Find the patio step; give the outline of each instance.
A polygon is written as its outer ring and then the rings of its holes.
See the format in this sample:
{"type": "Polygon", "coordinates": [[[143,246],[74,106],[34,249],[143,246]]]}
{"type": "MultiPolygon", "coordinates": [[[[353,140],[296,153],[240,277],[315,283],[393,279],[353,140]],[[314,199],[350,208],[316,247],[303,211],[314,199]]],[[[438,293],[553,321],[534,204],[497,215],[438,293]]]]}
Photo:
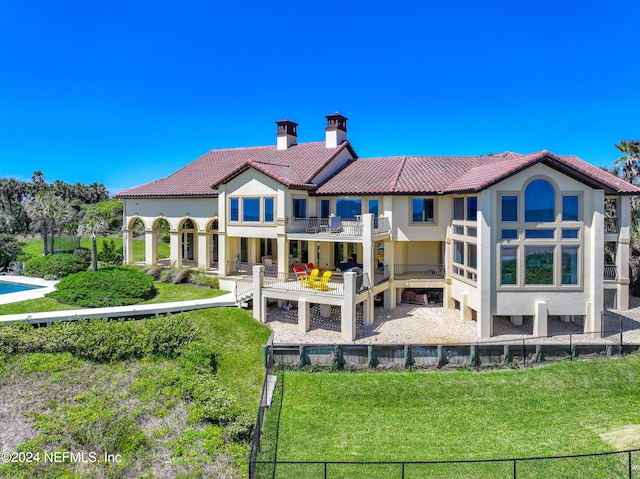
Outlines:
{"type": "Polygon", "coordinates": [[[253,291],[248,291],[236,297],[236,304],[239,306],[247,306],[248,302],[253,298],[253,291]]]}

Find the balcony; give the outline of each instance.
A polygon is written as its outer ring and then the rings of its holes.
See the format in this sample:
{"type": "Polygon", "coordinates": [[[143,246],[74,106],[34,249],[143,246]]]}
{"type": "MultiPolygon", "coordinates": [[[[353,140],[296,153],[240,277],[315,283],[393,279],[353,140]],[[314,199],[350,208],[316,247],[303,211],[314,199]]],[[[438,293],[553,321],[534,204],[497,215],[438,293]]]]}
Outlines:
{"type": "Polygon", "coordinates": [[[604,281],[607,282],[615,281],[617,278],[617,268],[615,264],[605,264],[604,267],[604,281]]]}
{"type": "MultiPolygon", "coordinates": [[[[289,236],[304,239],[312,238],[321,240],[352,239],[363,239],[364,224],[362,217],[358,216],[354,219],[343,219],[339,217],[323,218],[287,218],[286,228],[286,232],[289,236]]],[[[389,234],[390,230],[390,223],[388,218],[384,217],[373,218],[372,225],[372,231],[373,237],[389,234]]]]}

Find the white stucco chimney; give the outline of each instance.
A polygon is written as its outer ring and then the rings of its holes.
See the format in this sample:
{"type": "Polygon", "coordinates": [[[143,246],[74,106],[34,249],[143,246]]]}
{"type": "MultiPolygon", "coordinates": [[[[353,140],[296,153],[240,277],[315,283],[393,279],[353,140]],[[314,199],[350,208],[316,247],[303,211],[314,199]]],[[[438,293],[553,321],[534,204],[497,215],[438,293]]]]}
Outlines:
{"type": "Polygon", "coordinates": [[[297,128],[298,124],[294,122],[290,121],[286,118],[285,120],[277,121],[277,150],[285,150],[294,145],[297,144],[297,128]]]}
{"type": "Polygon", "coordinates": [[[326,116],[327,120],[326,135],[326,148],[334,148],[347,140],[347,133],[346,122],[349,119],[337,113],[326,116]]]}

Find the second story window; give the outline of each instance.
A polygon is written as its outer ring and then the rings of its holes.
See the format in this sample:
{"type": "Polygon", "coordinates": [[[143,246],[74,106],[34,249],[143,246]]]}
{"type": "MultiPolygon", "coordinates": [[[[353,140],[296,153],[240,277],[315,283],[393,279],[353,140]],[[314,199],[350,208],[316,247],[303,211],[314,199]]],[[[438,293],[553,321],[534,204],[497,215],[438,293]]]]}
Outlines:
{"type": "Polygon", "coordinates": [[[293,214],[294,218],[307,218],[306,199],[302,198],[293,198],[293,214]]]}
{"type": "Polygon", "coordinates": [[[235,222],[239,221],[239,199],[237,198],[230,198],[230,221],[235,222]]]}
{"type": "Polygon", "coordinates": [[[552,185],[544,179],[538,179],[531,182],[527,187],[525,191],[525,222],[555,222],[555,191],[552,185]]]}
{"type": "Polygon", "coordinates": [[[368,203],[368,212],[374,215],[374,217],[378,217],[379,213],[379,204],[377,199],[370,199],[368,203]]]}
{"type": "Polygon", "coordinates": [[[264,198],[264,222],[273,222],[274,220],[274,198],[264,198]]]}
{"type": "Polygon", "coordinates": [[[412,198],[412,221],[415,223],[431,223],[435,222],[435,215],[434,198],[412,198]]]}
{"type": "Polygon", "coordinates": [[[357,216],[362,215],[362,200],[358,198],[344,198],[336,200],[336,216],[349,219],[353,219],[357,216]]]}
{"type": "Polygon", "coordinates": [[[243,209],[242,218],[244,222],[260,222],[260,198],[243,198],[243,209]]]}
{"type": "Polygon", "coordinates": [[[474,197],[468,197],[467,200],[467,218],[465,218],[469,221],[477,221],[477,197],[473,196],[474,197]]]}

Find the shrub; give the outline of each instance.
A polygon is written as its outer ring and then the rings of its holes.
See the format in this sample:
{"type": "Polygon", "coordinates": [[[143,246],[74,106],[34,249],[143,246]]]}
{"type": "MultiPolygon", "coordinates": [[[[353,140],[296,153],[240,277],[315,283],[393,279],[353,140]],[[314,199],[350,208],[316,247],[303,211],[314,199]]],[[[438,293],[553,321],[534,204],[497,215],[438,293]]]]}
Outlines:
{"type": "Polygon", "coordinates": [[[106,268],[96,271],[85,271],[67,276],[58,283],[57,290],[47,295],[62,303],[90,308],[97,307],[105,307],[135,304],[151,298],[155,295],[156,291],[153,282],[153,278],[144,272],[129,268],[106,268]]]}
{"type": "Polygon", "coordinates": [[[71,274],[77,273],[86,270],[87,266],[85,265],[84,260],[77,256],[72,254],[58,254],[38,257],[34,257],[26,262],[24,268],[25,275],[29,276],[40,277],[42,278],[46,276],[53,278],[63,278],[71,274]]]}
{"type": "Polygon", "coordinates": [[[217,276],[210,276],[205,274],[199,273],[195,273],[191,275],[191,279],[192,283],[196,286],[209,288],[214,289],[219,289],[219,280],[217,276]]]}
{"type": "Polygon", "coordinates": [[[178,284],[190,282],[192,274],[194,274],[193,270],[181,268],[165,268],[160,275],[159,281],[166,283],[178,284]]]}
{"type": "Polygon", "coordinates": [[[80,358],[96,361],[107,362],[132,358],[139,358],[150,354],[176,358],[190,341],[199,343],[199,332],[188,319],[180,315],[134,321],[110,321],[99,319],[66,323],[60,322],[45,328],[38,328],[25,324],[0,326],[0,355],[37,352],[56,353],[71,353],[80,358]]]}
{"type": "Polygon", "coordinates": [[[122,250],[116,246],[115,241],[112,239],[103,241],[102,250],[98,254],[98,260],[108,264],[115,265],[122,265],[124,258],[122,250]]]}
{"type": "Polygon", "coordinates": [[[91,264],[92,259],[92,255],[91,251],[87,248],[81,247],[74,249],[73,254],[77,256],[83,260],[85,264],[85,269],[87,269],[91,264]]]}
{"type": "Polygon", "coordinates": [[[22,247],[23,243],[18,242],[14,236],[5,234],[0,234],[0,268],[6,268],[13,262],[17,260],[22,253],[22,247]]]}
{"type": "Polygon", "coordinates": [[[149,266],[144,266],[143,271],[150,275],[157,281],[160,277],[162,273],[165,268],[162,266],[156,265],[153,265],[149,266]]]}

